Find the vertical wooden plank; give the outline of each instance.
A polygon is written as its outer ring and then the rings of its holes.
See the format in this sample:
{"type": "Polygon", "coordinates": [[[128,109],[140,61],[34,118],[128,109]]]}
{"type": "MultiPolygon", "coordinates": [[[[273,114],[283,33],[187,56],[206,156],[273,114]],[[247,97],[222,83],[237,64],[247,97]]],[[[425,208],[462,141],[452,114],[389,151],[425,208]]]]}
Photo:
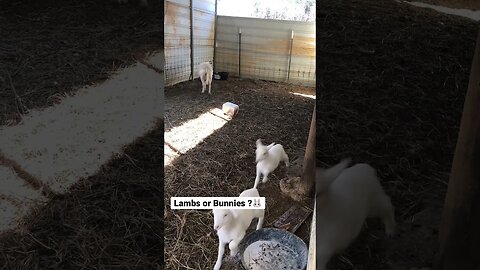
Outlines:
{"type": "Polygon", "coordinates": [[[469,84],[465,100],[461,124],[458,138],[445,202],[444,206],[440,231],[440,247],[436,262],[436,270],[476,270],[480,269],[480,32],[479,32],[470,75],[469,84]]]}
{"type": "Polygon", "coordinates": [[[315,188],[315,174],[316,170],[315,166],[316,144],[316,105],[315,105],[312,116],[309,134],[305,153],[301,177],[293,177],[280,180],[280,190],[285,194],[293,199],[297,201],[304,201],[309,199],[314,198],[315,188]]]}

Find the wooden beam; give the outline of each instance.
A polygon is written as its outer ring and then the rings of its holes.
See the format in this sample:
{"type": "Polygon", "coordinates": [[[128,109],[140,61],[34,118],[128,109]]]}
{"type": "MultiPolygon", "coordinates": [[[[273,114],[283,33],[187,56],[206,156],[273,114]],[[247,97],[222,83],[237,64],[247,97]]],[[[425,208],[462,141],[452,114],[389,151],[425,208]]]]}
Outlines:
{"type": "Polygon", "coordinates": [[[297,201],[302,201],[314,198],[315,192],[315,175],[316,169],[315,165],[316,145],[316,107],[315,105],[313,112],[310,128],[303,164],[303,168],[301,177],[294,177],[280,180],[280,188],[283,193],[289,196],[293,199],[297,201]]]}
{"type": "Polygon", "coordinates": [[[316,104],[313,111],[313,113],[309,133],[305,154],[303,166],[302,179],[303,184],[302,185],[303,190],[305,195],[309,196],[313,196],[314,190],[315,177],[316,165],[315,166],[316,157],[316,104]]]}
{"type": "Polygon", "coordinates": [[[465,100],[461,124],[452,166],[450,178],[442,216],[439,239],[440,246],[435,265],[435,270],[476,270],[480,269],[480,32],[479,32],[472,64],[468,88],[465,100]]]}

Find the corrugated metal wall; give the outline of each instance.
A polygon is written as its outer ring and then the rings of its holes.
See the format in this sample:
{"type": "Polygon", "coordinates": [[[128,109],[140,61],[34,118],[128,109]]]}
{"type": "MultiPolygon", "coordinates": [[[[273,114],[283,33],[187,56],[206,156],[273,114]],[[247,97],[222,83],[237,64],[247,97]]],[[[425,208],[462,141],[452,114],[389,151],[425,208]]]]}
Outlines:
{"type": "Polygon", "coordinates": [[[203,62],[209,61],[213,61],[214,51],[214,37],[215,15],[215,0],[193,0],[193,10],[194,10],[193,14],[194,38],[193,42],[194,46],[194,78],[198,78],[198,65],[203,62]]]}
{"type": "Polygon", "coordinates": [[[265,19],[222,16],[217,16],[217,24],[215,62],[215,71],[226,71],[233,75],[239,75],[239,31],[241,27],[241,48],[240,73],[241,77],[296,83],[305,85],[314,86],[316,77],[315,72],[315,22],[286,21],[265,19]],[[291,43],[292,50],[290,73],[288,71],[291,43]],[[291,30],[295,31],[292,44],[291,42],[291,30]]]}
{"type": "MultiPolygon", "coordinates": [[[[165,0],[164,42],[165,50],[165,73],[166,85],[172,85],[190,79],[191,71],[191,42],[190,29],[191,25],[190,16],[190,0],[165,0]]],[[[196,67],[201,62],[213,60],[214,27],[215,23],[215,0],[193,0],[193,36],[194,78],[199,76],[196,75],[196,67]]]]}
{"type": "Polygon", "coordinates": [[[190,0],[165,0],[164,31],[165,61],[165,81],[166,85],[170,85],[190,79],[190,73],[190,0]]]}

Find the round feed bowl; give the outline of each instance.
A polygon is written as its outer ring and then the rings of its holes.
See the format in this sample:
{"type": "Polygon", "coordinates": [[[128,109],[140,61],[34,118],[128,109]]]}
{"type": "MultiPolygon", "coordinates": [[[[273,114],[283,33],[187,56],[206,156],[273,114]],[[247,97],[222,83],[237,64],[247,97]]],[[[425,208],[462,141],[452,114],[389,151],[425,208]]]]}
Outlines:
{"type": "Polygon", "coordinates": [[[249,265],[256,265],[260,269],[298,269],[303,270],[306,268],[308,257],[308,249],[304,241],[294,234],[284,230],[269,228],[265,228],[253,232],[247,235],[240,246],[241,261],[244,268],[248,270],[257,268],[250,268],[249,265]],[[245,252],[249,253],[253,250],[255,250],[253,256],[251,256],[245,252]],[[263,263],[258,263],[258,261],[262,261],[263,263]],[[289,257],[288,261],[284,260],[289,257]]]}

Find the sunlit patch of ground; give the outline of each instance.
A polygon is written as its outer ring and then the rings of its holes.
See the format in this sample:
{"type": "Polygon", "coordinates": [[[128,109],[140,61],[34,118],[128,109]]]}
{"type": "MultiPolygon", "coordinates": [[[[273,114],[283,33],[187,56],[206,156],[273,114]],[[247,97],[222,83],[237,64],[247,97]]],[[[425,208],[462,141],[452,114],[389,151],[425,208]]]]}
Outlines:
{"type": "Polygon", "coordinates": [[[296,95],[309,98],[314,99],[316,99],[316,96],[315,95],[311,95],[300,93],[292,92],[290,93],[296,95]]]}
{"type": "MultiPolygon", "coordinates": [[[[125,146],[130,144],[153,128],[159,119],[163,117],[163,78],[157,69],[138,63],[119,71],[108,80],[103,83],[78,90],[75,95],[63,98],[59,104],[40,110],[32,111],[23,118],[22,122],[15,126],[7,126],[0,128],[0,153],[3,158],[16,163],[21,170],[29,174],[40,185],[44,185],[54,192],[62,194],[81,179],[94,175],[106,163],[120,154],[125,146]]],[[[2,185],[25,184],[25,180],[9,173],[10,168],[0,171],[0,179],[10,179],[12,183],[2,182],[2,185]]],[[[9,211],[8,216],[22,215],[26,212],[22,210],[9,211]]],[[[12,205],[12,200],[2,200],[2,205],[12,205]]],[[[18,199],[22,205],[24,199],[18,199]]]]}
{"type": "Polygon", "coordinates": [[[165,166],[170,165],[173,160],[181,154],[185,154],[188,150],[192,149],[217,130],[224,126],[229,120],[223,113],[223,111],[217,108],[214,108],[200,115],[196,118],[188,121],[177,127],[175,127],[165,133],[165,166]]]}

